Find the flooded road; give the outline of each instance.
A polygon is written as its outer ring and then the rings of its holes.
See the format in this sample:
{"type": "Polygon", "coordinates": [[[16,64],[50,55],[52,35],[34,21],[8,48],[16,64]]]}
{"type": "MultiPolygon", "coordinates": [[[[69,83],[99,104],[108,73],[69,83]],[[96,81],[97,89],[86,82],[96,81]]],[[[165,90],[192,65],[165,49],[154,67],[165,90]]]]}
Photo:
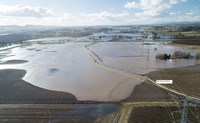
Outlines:
{"type": "Polygon", "coordinates": [[[70,93],[74,95],[78,100],[82,100],[103,101],[117,101],[122,100],[128,97],[131,93],[134,87],[141,82],[125,76],[103,69],[98,66],[90,59],[88,55],[85,51],[83,46],[76,43],[67,43],[65,44],[53,44],[41,45],[37,44],[26,47],[19,47],[11,49],[9,54],[6,54],[12,56],[1,59],[0,69],[23,69],[27,71],[27,73],[23,79],[28,82],[36,86],[50,90],[61,91],[70,93]],[[27,62],[21,62],[22,60],[27,62]]]}

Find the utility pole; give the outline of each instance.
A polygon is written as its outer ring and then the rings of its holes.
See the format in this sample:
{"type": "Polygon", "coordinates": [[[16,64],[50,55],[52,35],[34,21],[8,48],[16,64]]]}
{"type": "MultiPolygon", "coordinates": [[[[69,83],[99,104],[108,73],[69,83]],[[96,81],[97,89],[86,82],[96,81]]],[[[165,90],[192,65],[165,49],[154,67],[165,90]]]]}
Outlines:
{"type": "Polygon", "coordinates": [[[149,52],[150,54],[149,44],[148,46],[147,57],[147,61],[149,61],[149,52]]]}

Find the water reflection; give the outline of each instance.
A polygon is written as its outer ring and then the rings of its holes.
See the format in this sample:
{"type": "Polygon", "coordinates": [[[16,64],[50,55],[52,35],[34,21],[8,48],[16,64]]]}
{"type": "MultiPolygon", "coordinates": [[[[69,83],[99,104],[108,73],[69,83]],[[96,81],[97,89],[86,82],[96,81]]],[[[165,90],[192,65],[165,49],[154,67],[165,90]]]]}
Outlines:
{"type": "Polygon", "coordinates": [[[0,64],[0,69],[23,69],[27,71],[27,73],[23,79],[28,82],[36,86],[47,89],[51,90],[68,92],[74,95],[79,100],[109,101],[118,101],[127,98],[130,94],[135,86],[141,82],[141,81],[131,79],[131,78],[103,69],[99,67],[93,62],[85,51],[83,46],[82,46],[77,43],[68,43],[64,44],[55,44],[41,45],[37,44],[29,46],[25,48],[18,47],[13,49],[10,55],[15,55],[15,56],[3,58],[2,61],[20,60],[29,61],[22,64],[0,64]],[[35,49],[43,49],[40,51],[36,53],[35,49]],[[48,52],[53,51],[55,52],[48,52]]]}

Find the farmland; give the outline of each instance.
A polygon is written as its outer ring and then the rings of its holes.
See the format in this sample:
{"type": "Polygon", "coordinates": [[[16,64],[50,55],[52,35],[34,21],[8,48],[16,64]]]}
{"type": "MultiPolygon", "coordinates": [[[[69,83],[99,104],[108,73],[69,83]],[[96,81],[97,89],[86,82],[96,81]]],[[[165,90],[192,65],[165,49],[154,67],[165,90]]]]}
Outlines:
{"type": "Polygon", "coordinates": [[[7,123],[36,123],[40,122],[45,123],[53,122],[66,123],[93,123],[99,117],[109,114],[117,109],[117,105],[113,104],[1,104],[0,107],[0,122],[7,123]],[[101,111],[98,110],[101,109],[101,111]]]}
{"type": "MultiPolygon", "coordinates": [[[[169,104],[164,105],[156,104],[158,105],[144,104],[146,105],[134,106],[132,109],[130,115],[128,119],[128,123],[147,123],[145,122],[154,123],[165,123],[180,122],[181,118],[181,113],[179,112],[179,108],[174,104],[175,105],[169,104]],[[166,106],[167,105],[169,106],[166,106]]],[[[188,118],[190,122],[195,123],[199,122],[199,121],[193,113],[195,112],[195,113],[200,111],[200,108],[198,108],[191,106],[190,108],[189,106],[188,118]]],[[[181,109],[181,106],[180,107],[181,109]]]]}
{"type": "MultiPolygon", "coordinates": [[[[122,121],[133,122],[144,122],[148,120],[154,122],[170,122],[170,115],[166,113],[166,108],[172,110],[177,110],[177,106],[173,103],[179,101],[178,97],[158,87],[145,79],[148,77],[155,81],[158,79],[172,79],[175,84],[164,86],[189,96],[200,97],[199,84],[198,80],[200,71],[199,60],[195,58],[187,59],[171,59],[165,60],[155,59],[156,55],[160,53],[165,54],[172,54],[177,51],[189,53],[193,56],[200,53],[199,49],[186,49],[179,46],[169,44],[169,42],[147,39],[143,36],[146,32],[141,32],[144,28],[126,27],[117,27],[99,28],[95,28],[75,28],[69,32],[69,37],[65,36],[64,31],[68,32],[64,29],[61,32],[55,29],[57,36],[64,36],[55,38],[53,31],[51,36],[47,33],[47,37],[53,36],[53,38],[45,38],[45,31],[41,33],[42,39],[27,40],[18,44],[12,46],[0,48],[0,116],[2,116],[2,121],[9,121],[7,123],[20,122],[22,118],[24,122],[60,122],[115,123],[125,123],[122,121]],[[156,119],[156,115],[164,118],[156,119]],[[76,30],[78,34],[72,32],[76,30]],[[99,30],[104,32],[97,33],[99,30]],[[153,115],[146,115],[150,113],[153,115]]],[[[196,122],[192,115],[190,120],[196,122]]],[[[176,119],[180,119],[180,113],[176,119]]],[[[180,102],[180,107],[184,104],[180,102]]],[[[34,34],[40,34],[40,31],[34,34]]]]}
{"type": "Polygon", "coordinates": [[[200,96],[200,88],[199,90],[200,82],[199,80],[200,76],[200,66],[198,65],[194,66],[188,67],[178,68],[165,69],[153,72],[150,72],[148,75],[148,77],[155,81],[158,80],[173,80],[173,84],[169,85],[164,85],[169,88],[177,91],[184,94],[195,97],[199,98],[200,96]]]}
{"type": "Polygon", "coordinates": [[[148,32],[159,34],[163,34],[172,36],[176,39],[199,39],[200,37],[200,30],[199,26],[182,26],[180,25],[174,26],[168,25],[170,26],[158,26],[152,27],[146,30],[148,32]]]}

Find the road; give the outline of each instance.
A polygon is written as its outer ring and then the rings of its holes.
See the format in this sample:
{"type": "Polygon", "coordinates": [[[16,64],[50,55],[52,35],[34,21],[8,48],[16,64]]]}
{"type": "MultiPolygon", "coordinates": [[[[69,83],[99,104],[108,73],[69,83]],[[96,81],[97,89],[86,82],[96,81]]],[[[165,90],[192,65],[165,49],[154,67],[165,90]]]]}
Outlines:
{"type": "Polygon", "coordinates": [[[96,58],[93,57],[95,56],[89,49],[85,48],[85,50],[88,55],[93,62],[99,67],[106,70],[120,74],[125,76],[136,80],[143,81],[145,80],[143,76],[138,75],[130,73],[129,73],[119,70],[106,66],[102,64],[99,63],[101,62],[98,62],[96,58]]]}

